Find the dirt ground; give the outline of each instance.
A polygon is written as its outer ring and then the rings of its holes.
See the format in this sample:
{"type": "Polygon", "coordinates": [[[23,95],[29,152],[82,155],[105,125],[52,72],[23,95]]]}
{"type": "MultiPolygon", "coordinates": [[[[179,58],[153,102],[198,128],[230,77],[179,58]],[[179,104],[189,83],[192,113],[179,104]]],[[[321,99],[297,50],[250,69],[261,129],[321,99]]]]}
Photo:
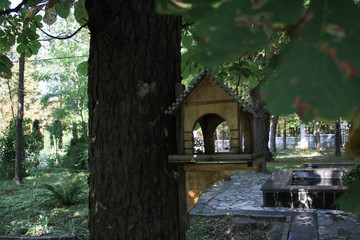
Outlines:
{"type": "Polygon", "coordinates": [[[198,239],[215,239],[238,240],[276,240],[281,240],[285,225],[285,218],[264,218],[245,216],[229,216],[207,217],[203,217],[193,216],[191,220],[191,233],[187,235],[187,240],[198,239]]]}

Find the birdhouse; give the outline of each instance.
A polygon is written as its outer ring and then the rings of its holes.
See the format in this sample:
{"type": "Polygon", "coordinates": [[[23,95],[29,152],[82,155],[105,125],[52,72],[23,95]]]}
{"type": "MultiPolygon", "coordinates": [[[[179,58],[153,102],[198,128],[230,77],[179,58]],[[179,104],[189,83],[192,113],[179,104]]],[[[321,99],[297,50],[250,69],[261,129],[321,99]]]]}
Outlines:
{"type": "Polygon", "coordinates": [[[230,153],[240,154],[245,153],[249,154],[253,152],[253,119],[256,114],[246,101],[233,92],[232,90],[219,80],[212,76],[206,69],[204,72],[197,77],[192,85],[178,97],[174,103],[166,110],[166,114],[179,115],[181,124],[178,128],[179,141],[178,139],[178,154],[195,154],[194,145],[194,139],[193,132],[197,122],[201,127],[203,135],[204,149],[205,154],[215,154],[214,137],[215,131],[219,124],[226,122],[229,129],[230,145],[230,153]]]}
{"type": "Polygon", "coordinates": [[[199,75],[188,89],[182,92],[166,111],[165,113],[176,117],[177,121],[177,154],[168,155],[168,162],[177,164],[179,180],[178,178],[179,192],[186,194],[185,200],[179,199],[179,211],[182,213],[188,212],[196,203],[203,189],[213,182],[224,177],[229,177],[230,171],[237,170],[257,170],[260,162],[264,161],[263,154],[254,152],[254,119],[257,115],[248,103],[223,83],[205,70],[204,72],[199,75]],[[225,121],[228,127],[229,149],[228,153],[220,152],[216,152],[214,137],[217,126],[225,121]],[[202,153],[198,153],[195,147],[194,129],[199,125],[202,128],[204,148],[202,153]]]}

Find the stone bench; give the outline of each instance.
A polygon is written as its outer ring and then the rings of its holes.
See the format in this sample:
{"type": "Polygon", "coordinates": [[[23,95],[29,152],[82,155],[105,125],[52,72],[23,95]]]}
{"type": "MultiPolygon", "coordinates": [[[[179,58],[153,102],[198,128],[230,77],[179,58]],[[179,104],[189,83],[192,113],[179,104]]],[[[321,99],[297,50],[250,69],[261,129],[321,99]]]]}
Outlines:
{"type": "Polygon", "coordinates": [[[311,168],[326,167],[333,167],[331,166],[339,167],[344,166],[342,167],[350,166],[354,166],[357,164],[355,163],[304,163],[303,166],[307,168],[311,168]]]}

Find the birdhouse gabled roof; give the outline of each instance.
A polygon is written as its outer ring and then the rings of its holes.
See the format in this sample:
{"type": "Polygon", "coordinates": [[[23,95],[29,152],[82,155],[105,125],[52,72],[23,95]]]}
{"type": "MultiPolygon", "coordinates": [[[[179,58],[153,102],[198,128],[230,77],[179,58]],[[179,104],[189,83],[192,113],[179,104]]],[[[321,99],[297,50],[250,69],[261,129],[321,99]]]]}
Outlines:
{"type": "Polygon", "coordinates": [[[208,70],[204,70],[201,74],[199,74],[193,83],[178,97],[165,112],[166,114],[173,115],[180,108],[182,104],[194,90],[205,78],[207,76],[215,83],[221,87],[237,104],[238,102],[239,108],[240,108],[255,115],[257,115],[255,112],[247,102],[236,94],[228,87],[222,82],[213,76],[208,70]]]}

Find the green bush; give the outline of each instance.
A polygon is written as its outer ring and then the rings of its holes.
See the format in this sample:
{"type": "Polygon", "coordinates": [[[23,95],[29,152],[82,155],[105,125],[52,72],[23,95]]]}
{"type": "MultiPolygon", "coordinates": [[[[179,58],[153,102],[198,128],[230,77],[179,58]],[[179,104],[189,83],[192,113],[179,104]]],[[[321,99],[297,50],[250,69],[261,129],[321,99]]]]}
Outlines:
{"type": "Polygon", "coordinates": [[[70,142],[68,146],[66,148],[66,154],[64,157],[63,165],[68,168],[76,170],[84,170],[88,168],[88,144],[83,135],[79,137],[78,136],[78,127],[76,123],[74,123],[73,126],[72,133],[73,137],[70,142]]]}
{"type": "Polygon", "coordinates": [[[47,198],[47,202],[52,205],[56,205],[58,204],[66,206],[70,206],[78,203],[82,201],[81,195],[85,192],[87,184],[84,178],[80,176],[75,177],[71,177],[64,179],[61,183],[57,184],[42,184],[42,188],[48,191],[40,195],[47,198]]]}
{"type": "Polygon", "coordinates": [[[83,170],[88,168],[88,144],[82,139],[72,139],[66,150],[66,154],[63,161],[64,167],[65,167],[76,170],[83,170]]]}
{"type": "Polygon", "coordinates": [[[357,181],[360,181],[360,164],[358,164],[352,168],[344,175],[342,179],[343,183],[343,184],[348,186],[357,181]]]}
{"type": "MultiPolygon", "coordinates": [[[[35,120],[32,132],[31,129],[31,119],[25,118],[23,122],[22,162],[22,172],[23,176],[27,176],[31,172],[30,168],[31,169],[39,164],[39,153],[43,147],[43,143],[42,136],[39,130],[39,122],[35,120]]],[[[15,156],[16,146],[16,133],[14,121],[12,120],[9,125],[6,131],[4,136],[0,140],[0,177],[3,178],[10,179],[14,177],[15,156]]]]}

